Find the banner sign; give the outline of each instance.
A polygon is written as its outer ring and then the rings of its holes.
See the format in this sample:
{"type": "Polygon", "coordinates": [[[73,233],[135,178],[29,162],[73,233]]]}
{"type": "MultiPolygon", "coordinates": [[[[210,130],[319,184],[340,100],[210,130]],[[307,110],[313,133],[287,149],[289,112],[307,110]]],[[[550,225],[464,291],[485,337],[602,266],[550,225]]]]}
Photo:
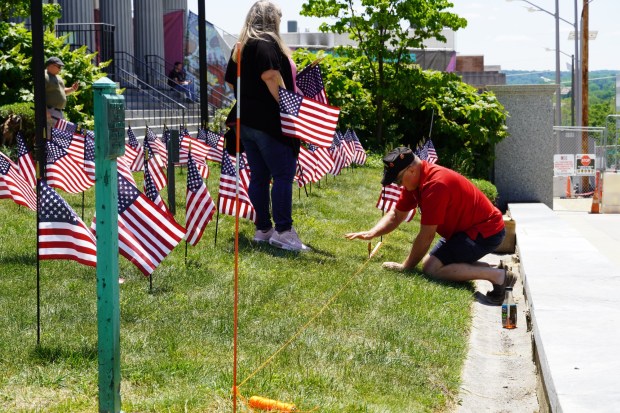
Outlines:
{"type": "Polygon", "coordinates": [[[554,177],[565,176],[571,176],[575,175],[575,158],[574,154],[554,154],[554,177]]]}

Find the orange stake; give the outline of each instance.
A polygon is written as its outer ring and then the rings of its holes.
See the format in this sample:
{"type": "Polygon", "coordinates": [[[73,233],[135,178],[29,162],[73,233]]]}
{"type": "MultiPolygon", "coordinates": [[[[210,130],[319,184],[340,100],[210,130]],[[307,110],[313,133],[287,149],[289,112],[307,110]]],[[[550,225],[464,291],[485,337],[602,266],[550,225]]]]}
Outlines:
{"type": "MultiPolygon", "coordinates": [[[[238,285],[239,273],[239,216],[240,212],[239,193],[240,138],[240,121],[241,111],[240,113],[241,97],[240,93],[241,87],[241,42],[236,43],[237,61],[237,103],[236,136],[236,163],[235,167],[236,175],[235,200],[235,231],[234,254],[234,282],[233,313],[233,388],[237,389],[238,340],[238,305],[239,289],[238,285]]],[[[233,413],[237,413],[237,397],[233,396],[233,413]]]]}
{"type": "Polygon", "coordinates": [[[293,412],[297,410],[294,404],[286,403],[258,396],[252,396],[249,400],[248,405],[253,408],[270,411],[289,412],[293,412]]]}

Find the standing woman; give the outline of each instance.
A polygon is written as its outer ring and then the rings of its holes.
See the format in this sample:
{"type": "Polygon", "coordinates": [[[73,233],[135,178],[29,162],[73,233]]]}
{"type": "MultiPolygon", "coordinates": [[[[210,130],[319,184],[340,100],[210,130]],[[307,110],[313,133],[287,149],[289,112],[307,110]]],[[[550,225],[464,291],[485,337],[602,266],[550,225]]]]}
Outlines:
{"type": "MultiPolygon", "coordinates": [[[[281,38],[279,32],[281,13],[280,7],[268,0],[260,0],[255,3],[248,12],[245,23],[241,30],[238,44],[233,51],[226,70],[225,81],[232,85],[237,96],[236,82],[237,68],[237,47],[241,47],[241,129],[240,137],[246,152],[251,171],[249,189],[249,196],[257,214],[254,240],[258,242],[268,242],[273,246],[292,251],[305,251],[310,250],[300,240],[293,226],[292,209],[293,182],[300,145],[299,140],[282,135],[280,120],[278,86],[294,91],[296,70],[290,51],[281,38]],[[270,204],[275,225],[274,229],[270,212],[270,204]]],[[[232,108],[226,122],[228,126],[235,127],[236,117],[236,107],[232,108]]]]}

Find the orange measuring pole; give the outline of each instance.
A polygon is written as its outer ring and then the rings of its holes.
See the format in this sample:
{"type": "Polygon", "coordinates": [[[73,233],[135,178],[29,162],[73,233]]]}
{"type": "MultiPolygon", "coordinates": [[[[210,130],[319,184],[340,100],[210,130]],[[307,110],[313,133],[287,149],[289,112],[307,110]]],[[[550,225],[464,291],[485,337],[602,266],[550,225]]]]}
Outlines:
{"type": "Polygon", "coordinates": [[[240,118],[241,114],[240,110],[241,98],[240,100],[241,78],[241,45],[238,41],[236,45],[237,59],[237,100],[236,137],[236,163],[235,168],[236,174],[235,197],[235,231],[234,254],[234,313],[233,317],[234,321],[233,332],[233,413],[237,412],[237,361],[238,339],[238,278],[239,232],[239,216],[240,212],[239,193],[240,138],[240,118]]]}

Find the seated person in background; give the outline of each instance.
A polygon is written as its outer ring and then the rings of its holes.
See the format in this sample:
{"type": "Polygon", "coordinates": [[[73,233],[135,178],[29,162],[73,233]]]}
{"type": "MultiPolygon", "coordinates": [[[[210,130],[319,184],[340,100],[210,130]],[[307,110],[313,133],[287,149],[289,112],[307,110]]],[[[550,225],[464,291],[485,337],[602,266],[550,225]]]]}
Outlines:
{"type": "Polygon", "coordinates": [[[169,86],[178,91],[185,94],[187,102],[195,102],[194,86],[191,80],[187,80],[187,74],[183,67],[183,63],[176,61],[173,68],[168,75],[169,80],[168,81],[169,86]]]}

